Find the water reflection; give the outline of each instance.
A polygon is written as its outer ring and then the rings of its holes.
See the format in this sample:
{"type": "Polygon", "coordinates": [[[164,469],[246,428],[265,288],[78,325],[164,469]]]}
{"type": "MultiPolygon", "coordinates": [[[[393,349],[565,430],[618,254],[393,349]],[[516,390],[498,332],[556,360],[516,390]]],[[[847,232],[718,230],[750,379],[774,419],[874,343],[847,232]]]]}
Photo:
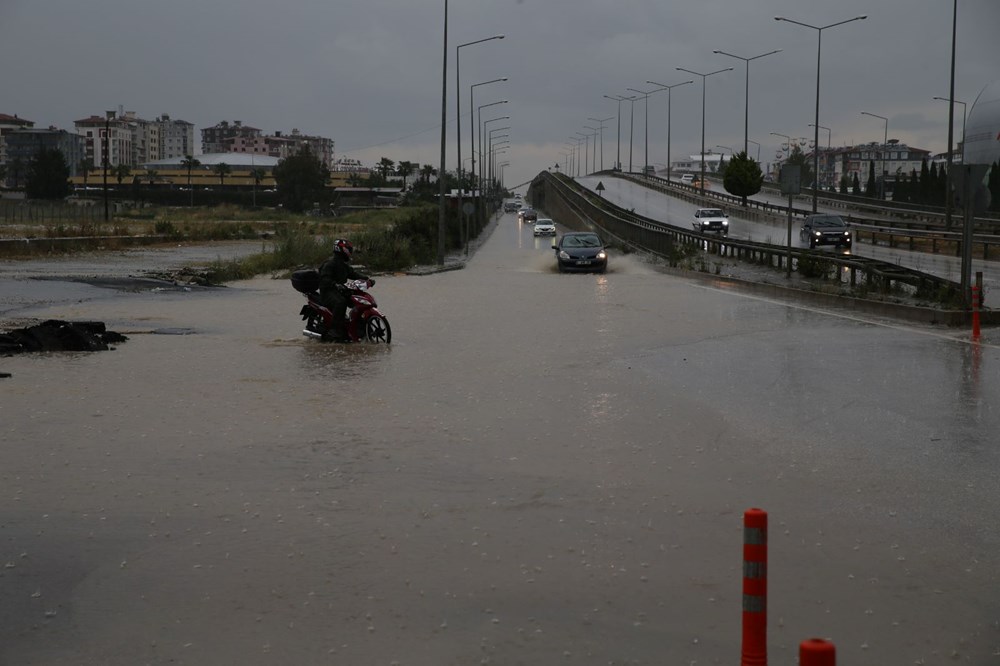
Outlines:
{"type": "Polygon", "coordinates": [[[342,344],[321,342],[303,339],[302,344],[302,352],[299,356],[300,365],[309,377],[326,381],[353,381],[377,373],[381,373],[383,364],[391,353],[392,346],[363,343],[342,344]]]}

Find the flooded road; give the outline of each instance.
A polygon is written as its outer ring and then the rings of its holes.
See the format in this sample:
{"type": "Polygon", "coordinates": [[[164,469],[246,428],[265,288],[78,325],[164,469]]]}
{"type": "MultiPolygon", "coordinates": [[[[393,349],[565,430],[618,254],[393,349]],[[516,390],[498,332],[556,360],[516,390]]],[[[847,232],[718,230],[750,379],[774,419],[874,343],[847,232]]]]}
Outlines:
{"type": "Polygon", "coordinates": [[[769,647],[774,663],[793,663],[800,640],[817,635],[834,640],[844,664],[995,663],[1000,649],[1000,601],[995,593],[1000,565],[1000,429],[997,330],[973,346],[962,331],[895,325],[760,299],[698,281],[664,275],[637,257],[612,254],[607,275],[557,275],[550,239],[536,239],[509,214],[463,270],[421,277],[383,276],[372,291],[394,328],[390,347],[326,345],[301,337],[300,297],[286,281],[263,277],[212,290],[132,292],[91,287],[85,298],[46,298],[26,307],[34,281],[19,281],[6,316],[101,320],[130,338],[110,353],[26,355],[0,359],[0,432],[4,502],[0,515],[0,663],[7,664],[652,664],[732,664],[740,657],[742,511],[757,506],[770,512],[769,647]]]}

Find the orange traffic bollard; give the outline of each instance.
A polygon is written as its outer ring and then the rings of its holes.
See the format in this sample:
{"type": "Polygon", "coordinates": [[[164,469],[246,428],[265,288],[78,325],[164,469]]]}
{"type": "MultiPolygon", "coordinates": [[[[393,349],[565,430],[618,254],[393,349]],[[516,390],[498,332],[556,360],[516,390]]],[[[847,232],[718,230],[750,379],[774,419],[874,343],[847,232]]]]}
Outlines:
{"type": "Polygon", "coordinates": [[[972,337],[978,339],[981,333],[980,326],[980,288],[974,285],[972,288],[972,337]]]}
{"type": "Polygon", "coordinates": [[[766,666],[767,660],[766,630],[767,624],[767,513],[760,509],[751,508],[745,512],[744,517],[742,628],[741,666],[766,666]]]}
{"type": "Polygon", "coordinates": [[[816,638],[803,641],[800,645],[799,656],[799,666],[835,666],[835,648],[834,644],[825,640],[816,638]]]}

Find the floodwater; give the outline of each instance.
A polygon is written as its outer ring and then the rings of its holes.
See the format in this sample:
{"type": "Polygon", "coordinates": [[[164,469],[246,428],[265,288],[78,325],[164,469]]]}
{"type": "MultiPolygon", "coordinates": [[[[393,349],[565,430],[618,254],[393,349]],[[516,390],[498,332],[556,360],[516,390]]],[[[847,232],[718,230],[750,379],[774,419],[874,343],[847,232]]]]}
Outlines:
{"type": "Polygon", "coordinates": [[[109,353],[24,355],[0,360],[0,421],[2,508],[0,512],[0,664],[294,664],[463,666],[469,664],[733,664],[740,655],[742,512],[754,506],[769,511],[769,649],[773,663],[794,663],[800,641],[817,635],[834,641],[844,664],[996,663],[1000,652],[1000,449],[997,331],[989,330],[975,346],[964,331],[901,325],[761,299],[698,280],[665,275],[637,257],[613,254],[607,275],[557,274],[549,239],[535,239],[508,214],[463,270],[427,276],[381,276],[372,291],[394,328],[389,347],[326,345],[300,336],[300,297],[286,281],[264,277],[210,290],[123,291],[92,286],[61,298],[45,283],[45,297],[27,306],[39,281],[17,279],[27,268],[2,265],[5,318],[100,319],[130,339],[109,353]]]}

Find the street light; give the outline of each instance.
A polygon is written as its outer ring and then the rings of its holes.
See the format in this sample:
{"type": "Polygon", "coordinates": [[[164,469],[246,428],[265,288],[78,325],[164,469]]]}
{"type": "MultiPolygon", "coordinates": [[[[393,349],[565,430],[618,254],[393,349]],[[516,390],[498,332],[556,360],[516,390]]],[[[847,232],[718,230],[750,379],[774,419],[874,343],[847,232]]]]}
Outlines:
{"type": "Polygon", "coordinates": [[[104,219],[106,223],[109,219],[109,210],[108,187],[107,181],[109,162],[110,140],[110,124],[111,120],[115,119],[116,111],[110,110],[106,112],[106,117],[104,139],[104,143],[102,153],[103,177],[104,219]]]}
{"type": "Polygon", "coordinates": [[[446,145],[447,105],[447,62],[448,40],[448,0],[444,0],[443,56],[442,63],[441,120],[440,153],[438,231],[437,264],[443,266],[445,259],[445,239],[446,233],[445,210],[446,145]]]}
{"type": "Polygon", "coordinates": [[[748,58],[732,54],[724,51],[718,50],[712,52],[741,60],[743,60],[746,64],[745,104],[745,130],[744,153],[748,153],[748,120],[749,98],[749,65],[750,61],[781,52],[783,50],[779,49],[748,58]]]}
{"type": "Polygon", "coordinates": [[[630,97],[623,97],[624,100],[630,101],[631,105],[630,110],[630,133],[629,140],[630,138],[629,147],[629,173],[631,173],[633,168],[633,162],[632,158],[633,152],[633,140],[634,118],[634,101],[638,99],[635,95],[630,97]]]}
{"type": "MultiPolygon", "coordinates": [[[[486,129],[487,124],[501,120],[509,120],[510,116],[503,116],[486,120],[482,122],[482,128],[480,133],[480,137],[482,144],[480,154],[482,158],[487,159],[491,157],[488,151],[488,146],[487,141],[489,136],[486,129]]],[[[480,192],[480,196],[483,196],[485,191],[488,180],[483,173],[481,173],[480,192]]],[[[492,166],[491,162],[484,162],[482,171],[492,166]]],[[[485,225],[485,217],[481,220],[485,225]]],[[[481,108],[491,105],[483,105],[481,108]]],[[[505,100],[499,103],[505,103],[505,100]]],[[[482,208],[485,210],[485,206],[482,208]]]]}
{"type": "MultiPolygon", "coordinates": [[[[828,133],[828,151],[831,146],[831,139],[832,133],[830,128],[819,125],[818,128],[826,130],[828,133]]],[[[818,127],[811,123],[807,126],[814,127],[818,127]]]]}
{"type": "MultiPolygon", "coordinates": [[[[494,40],[503,39],[505,35],[501,34],[490,37],[462,44],[456,46],[456,105],[457,109],[456,124],[458,176],[458,208],[459,214],[464,219],[464,214],[462,210],[463,188],[463,178],[462,178],[464,163],[462,159],[461,142],[460,75],[460,48],[494,40]]],[[[472,101],[470,96],[470,115],[472,110],[472,101]]],[[[474,146],[470,144],[470,150],[474,150],[474,146]]]]}
{"type": "Polygon", "coordinates": [[[677,66],[677,70],[697,75],[702,77],[703,83],[702,118],[701,143],[701,169],[700,188],[703,196],[704,193],[705,181],[705,119],[706,97],[706,77],[734,69],[731,67],[707,73],[700,73],[677,66]]]}
{"type": "MultiPolygon", "coordinates": [[[[470,147],[472,154],[472,159],[470,176],[470,180],[474,187],[477,187],[476,172],[475,168],[476,164],[475,157],[477,153],[477,145],[475,133],[478,128],[478,121],[474,124],[470,121],[470,147]]],[[[470,117],[472,112],[476,108],[474,104],[474,90],[476,87],[490,84],[498,82],[507,81],[507,77],[502,77],[470,85],[470,117]]],[[[481,199],[476,208],[476,213],[479,214],[483,204],[481,199]]],[[[468,228],[466,231],[466,253],[468,253],[468,228]]],[[[482,158],[481,148],[481,144],[478,153],[482,158]]]]}
{"type": "Polygon", "coordinates": [[[875,114],[867,112],[861,112],[862,115],[866,115],[884,120],[884,139],[881,152],[882,161],[881,170],[882,174],[881,197],[884,201],[886,197],[886,177],[885,158],[887,150],[887,136],[888,118],[875,114]]]}
{"type": "MultiPolygon", "coordinates": [[[[477,107],[477,119],[480,160],[485,159],[483,134],[486,122],[481,121],[481,109],[500,104],[506,104],[508,100],[501,100],[496,102],[481,105],[477,107]]],[[[485,182],[482,172],[487,164],[481,163],[480,176],[478,184],[479,189],[480,205],[478,208],[480,222],[485,226],[485,200],[483,197],[483,187],[485,182]]],[[[504,119],[509,119],[509,116],[505,116],[504,119]]]]}
{"type": "Polygon", "coordinates": [[[594,128],[590,126],[584,126],[585,129],[589,129],[593,132],[592,136],[594,137],[594,151],[591,156],[591,173],[598,171],[596,167],[597,153],[597,138],[600,131],[598,128],[594,128]]]}
{"type": "Polygon", "coordinates": [[[755,141],[751,140],[746,140],[750,143],[754,144],[757,148],[756,156],[756,160],[759,166],[760,160],[760,148],[761,144],[755,141]]]}
{"type": "Polygon", "coordinates": [[[644,91],[627,87],[627,90],[643,95],[644,101],[645,139],[644,140],[645,148],[643,173],[645,173],[646,169],[649,165],[648,154],[648,99],[649,95],[659,90],[648,91],[644,91]]]}
{"type": "Polygon", "coordinates": [[[613,118],[613,117],[602,119],[588,117],[588,120],[594,121],[599,123],[600,131],[600,140],[601,144],[600,149],[600,170],[603,171],[603,127],[605,122],[613,118]]]}
{"type": "Polygon", "coordinates": [[[647,83],[659,86],[668,92],[668,125],[667,148],[667,180],[670,181],[671,171],[671,98],[672,88],[693,83],[692,79],[681,83],[670,85],[663,84],[652,81],[647,81],[647,83]]]}
{"type": "Polygon", "coordinates": [[[817,74],[814,131],[814,180],[817,180],[814,184],[813,191],[812,212],[817,213],[818,195],[818,157],[819,108],[820,104],[820,71],[822,36],[822,30],[859,20],[867,19],[866,14],[824,26],[815,26],[782,17],[775,17],[775,21],[784,21],[816,30],[818,35],[817,62],[817,74]]]}
{"type": "MultiPolygon", "coordinates": [[[[948,98],[936,96],[932,99],[949,102],[953,102],[956,104],[961,104],[963,107],[963,121],[962,146],[962,162],[964,165],[964,151],[965,145],[966,123],[966,112],[967,106],[965,102],[956,99],[952,100],[948,98]]],[[[949,152],[951,152],[951,146],[949,146],[949,152]]]]}
{"type": "Polygon", "coordinates": [[[621,157],[620,153],[621,141],[621,102],[627,99],[627,97],[603,95],[603,97],[618,102],[618,116],[617,139],[617,156],[615,168],[620,171],[621,169],[621,157]]]}

